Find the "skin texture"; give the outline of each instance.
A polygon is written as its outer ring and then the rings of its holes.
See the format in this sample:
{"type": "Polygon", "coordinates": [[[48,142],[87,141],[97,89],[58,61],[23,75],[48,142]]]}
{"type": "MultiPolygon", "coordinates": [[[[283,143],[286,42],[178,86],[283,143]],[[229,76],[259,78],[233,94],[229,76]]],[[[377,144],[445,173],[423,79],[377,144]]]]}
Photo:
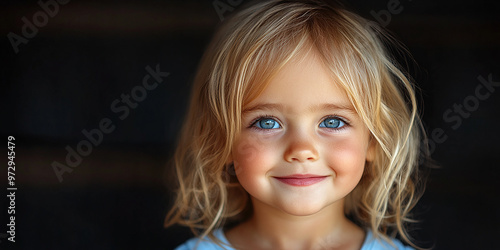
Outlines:
{"type": "Polygon", "coordinates": [[[365,236],[364,231],[346,218],[344,214],[344,199],[358,184],[363,173],[366,161],[372,160],[369,131],[356,113],[345,92],[334,81],[314,50],[299,56],[289,62],[273,77],[268,85],[259,96],[245,107],[242,116],[243,126],[233,149],[232,156],[238,180],[251,197],[254,213],[250,219],[227,232],[226,236],[233,246],[239,249],[360,249],[365,236]],[[296,186],[285,183],[276,178],[298,174],[308,174],[322,177],[320,182],[304,186],[296,186]],[[325,127],[325,121],[333,122],[336,128],[325,127]],[[261,125],[268,125],[271,129],[263,129],[261,125]]]}

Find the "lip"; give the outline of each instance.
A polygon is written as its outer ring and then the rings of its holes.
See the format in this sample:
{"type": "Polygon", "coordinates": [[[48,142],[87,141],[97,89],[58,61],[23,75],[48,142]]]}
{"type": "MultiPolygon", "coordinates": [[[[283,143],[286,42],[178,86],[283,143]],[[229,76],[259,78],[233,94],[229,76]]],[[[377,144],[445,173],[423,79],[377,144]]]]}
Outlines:
{"type": "Polygon", "coordinates": [[[281,182],[292,186],[309,186],[317,183],[322,181],[328,177],[329,176],[319,175],[315,175],[307,174],[305,175],[298,174],[294,175],[284,176],[273,177],[281,182]]]}

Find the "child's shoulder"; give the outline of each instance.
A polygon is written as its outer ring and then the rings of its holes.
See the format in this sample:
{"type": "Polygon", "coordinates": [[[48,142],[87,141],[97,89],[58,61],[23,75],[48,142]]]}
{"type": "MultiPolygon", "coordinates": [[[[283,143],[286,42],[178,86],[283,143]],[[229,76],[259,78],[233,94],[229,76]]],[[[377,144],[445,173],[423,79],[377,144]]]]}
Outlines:
{"type": "Polygon", "coordinates": [[[177,247],[175,250],[190,250],[194,249],[199,250],[236,250],[230,246],[230,244],[226,238],[222,229],[216,229],[213,234],[215,237],[217,239],[222,243],[224,247],[215,243],[215,242],[210,239],[211,238],[206,237],[202,239],[198,238],[193,238],[187,241],[183,244],[177,247]]]}
{"type": "Polygon", "coordinates": [[[392,238],[388,241],[382,239],[378,239],[374,238],[373,233],[369,230],[368,229],[367,234],[365,240],[362,246],[361,250],[382,250],[395,249],[402,250],[400,249],[407,250],[414,250],[414,248],[405,245],[400,241],[396,239],[392,238]]]}

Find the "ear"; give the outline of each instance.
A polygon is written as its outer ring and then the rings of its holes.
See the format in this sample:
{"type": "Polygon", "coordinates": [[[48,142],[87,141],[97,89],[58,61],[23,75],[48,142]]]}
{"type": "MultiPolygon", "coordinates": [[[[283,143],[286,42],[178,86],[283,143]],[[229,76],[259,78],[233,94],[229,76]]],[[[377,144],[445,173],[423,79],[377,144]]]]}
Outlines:
{"type": "Polygon", "coordinates": [[[233,161],[233,160],[232,151],[225,162],[225,164],[226,166],[232,163],[233,161]]]}
{"type": "Polygon", "coordinates": [[[370,136],[370,137],[367,150],[366,157],[366,161],[369,162],[373,162],[375,158],[376,148],[377,141],[376,140],[373,136],[370,136]]]}

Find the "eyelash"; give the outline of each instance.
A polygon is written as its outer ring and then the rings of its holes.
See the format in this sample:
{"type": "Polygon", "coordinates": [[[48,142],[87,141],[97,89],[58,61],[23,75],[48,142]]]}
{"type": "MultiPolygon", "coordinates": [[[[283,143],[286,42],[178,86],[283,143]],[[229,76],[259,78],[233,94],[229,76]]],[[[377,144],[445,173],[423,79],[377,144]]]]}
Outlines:
{"type": "Polygon", "coordinates": [[[340,120],[340,121],[345,124],[342,127],[338,128],[333,128],[323,127],[323,129],[327,129],[328,130],[337,132],[346,129],[350,126],[350,122],[347,119],[337,115],[329,115],[322,118],[320,124],[326,120],[329,119],[336,119],[340,120]]]}
{"type": "MultiPolygon", "coordinates": [[[[272,129],[266,129],[260,128],[256,126],[256,123],[263,119],[273,119],[277,121],[282,128],[281,122],[279,119],[274,116],[270,115],[262,115],[252,120],[252,121],[248,127],[254,129],[264,131],[268,131],[272,129]]],[[[337,119],[344,123],[344,126],[343,126],[339,128],[330,128],[324,127],[324,129],[326,129],[336,131],[340,131],[345,129],[350,126],[350,122],[346,119],[337,115],[328,115],[330,116],[326,116],[321,119],[321,123],[327,119],[337,119]]]]}
{"type": "Polygon", "coordinates": [[[263,119],[273,119],[277,121],[280,126],[281,127],[282,127],[281,122],[277,117],[270,115],[263,115],[261,116],[256,117],[258,118],[253,119],[248,128],[250,128],[263,131],[268,131],[271,129],[266,129],[260,128],[256,126],[257,122],[258,122],[263,119]]]}

